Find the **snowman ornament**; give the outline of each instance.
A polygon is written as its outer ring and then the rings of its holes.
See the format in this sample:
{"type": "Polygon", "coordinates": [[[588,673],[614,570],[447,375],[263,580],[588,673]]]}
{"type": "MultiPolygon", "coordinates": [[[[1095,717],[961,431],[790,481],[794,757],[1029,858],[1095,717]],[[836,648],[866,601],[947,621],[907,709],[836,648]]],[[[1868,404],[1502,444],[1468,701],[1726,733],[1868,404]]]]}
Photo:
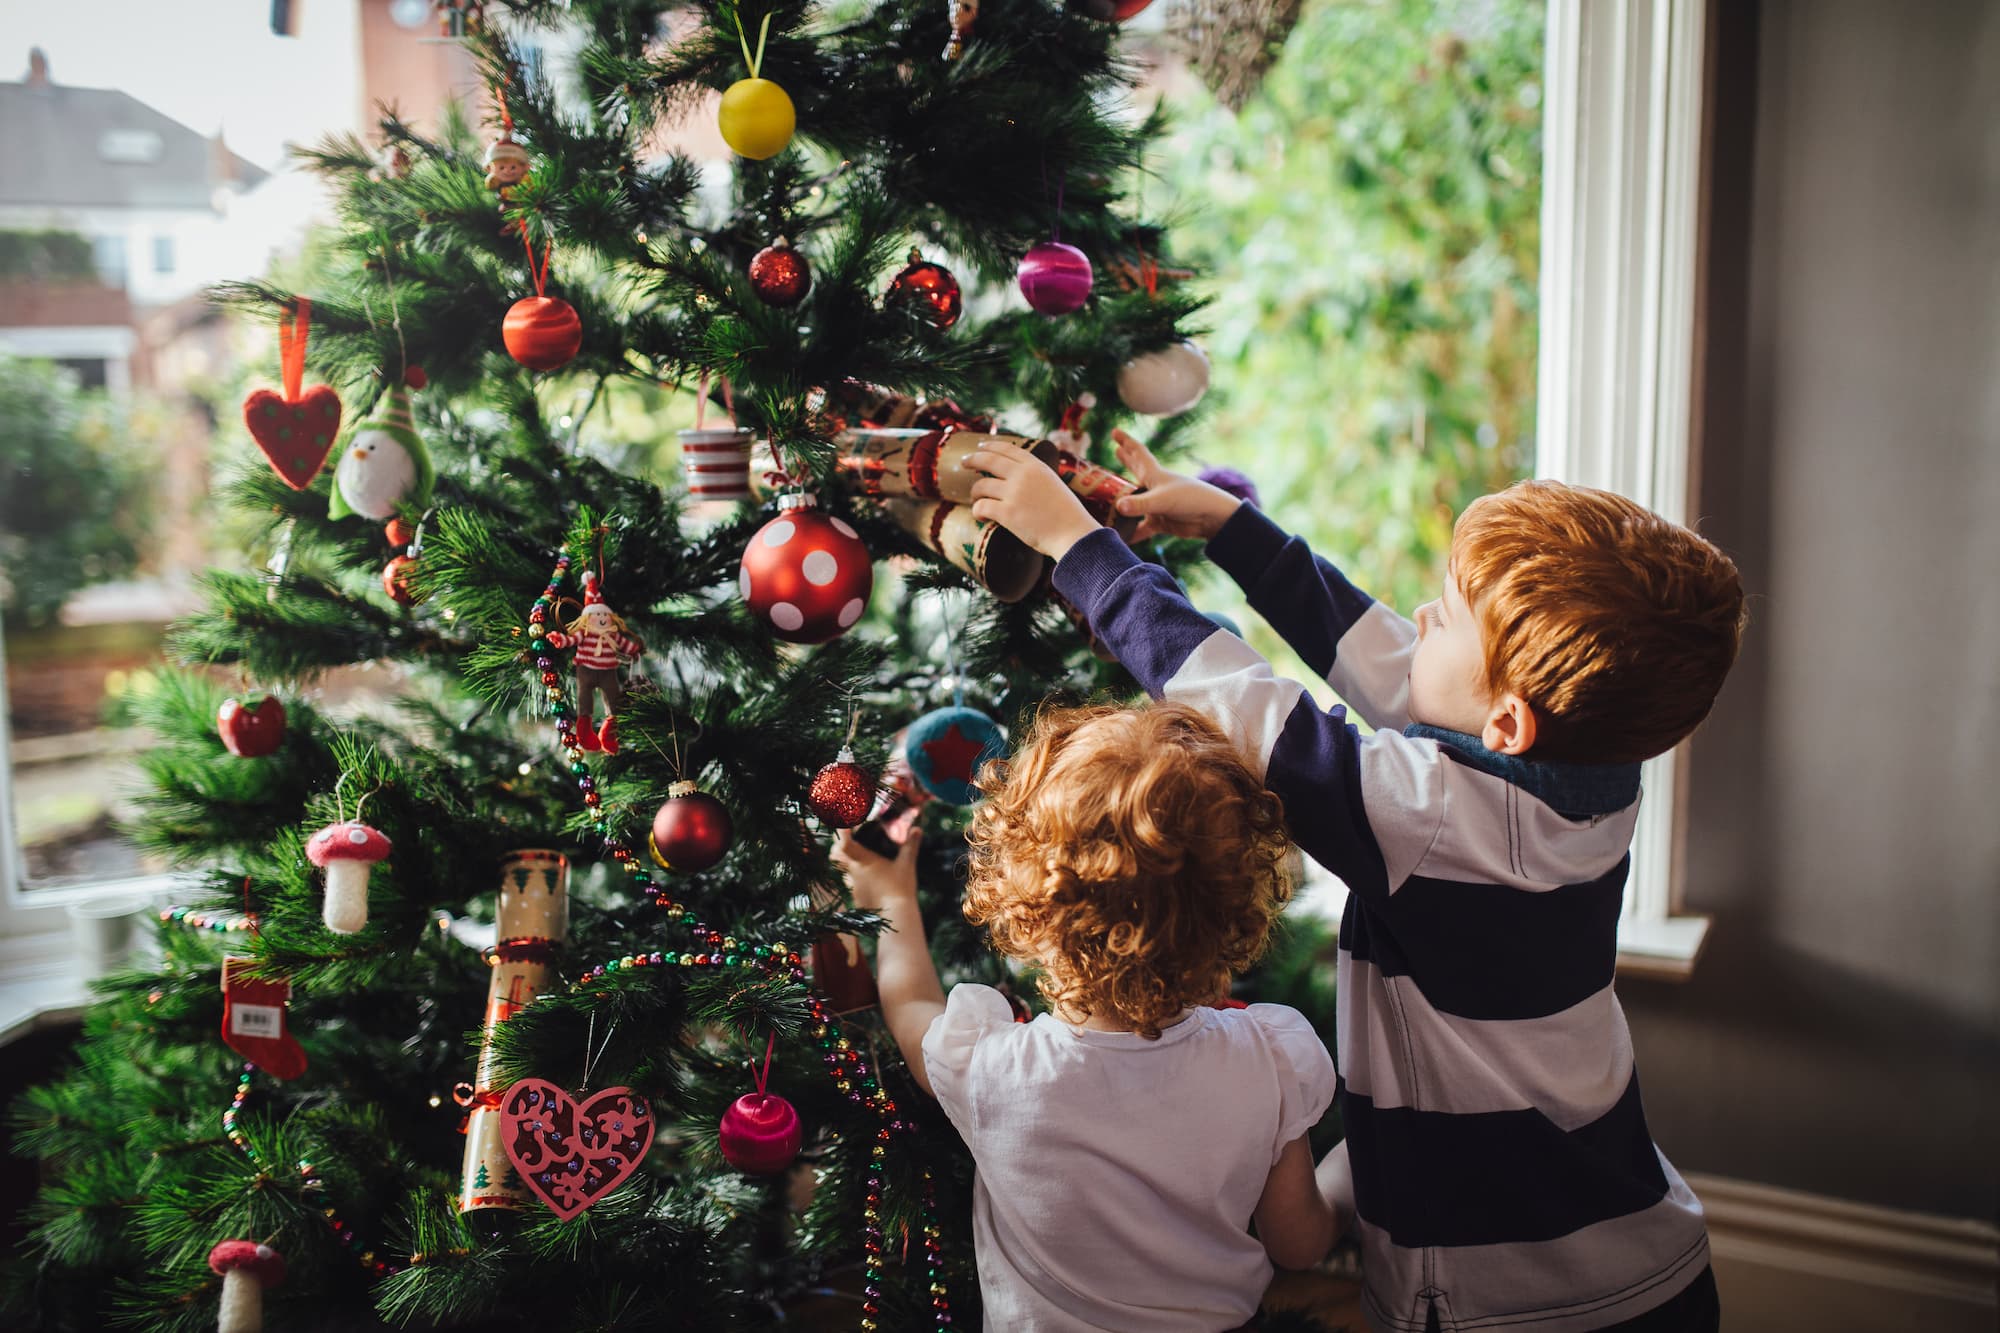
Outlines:
{"type": "Polygon", "coordinates": [[[427,501],[436,477],[423,442],[413,429],[408,393],[402,385],[395,385],[386,392],[379,414],[357,429],[342,451],[336,470],[328,515],[335,520],[354,514],[376,520],[390,519],[404,503],[422,505],[427,501]]]}

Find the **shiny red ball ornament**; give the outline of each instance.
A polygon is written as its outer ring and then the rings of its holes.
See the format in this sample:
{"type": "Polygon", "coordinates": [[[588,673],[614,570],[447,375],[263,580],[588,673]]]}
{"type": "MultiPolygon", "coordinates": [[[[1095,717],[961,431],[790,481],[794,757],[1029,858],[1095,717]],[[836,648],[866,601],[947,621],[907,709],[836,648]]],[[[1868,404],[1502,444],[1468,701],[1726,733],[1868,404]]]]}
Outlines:
{"type": "Polygon", "coordinates": [[[275,752],[282,743],[286,725],[285,709],[276,697],[264,695],[246,701],[233,698],[225,700],[218,709],[217,718],[218,733],[226,748],[237,757],[263,757],[275,752]]]}
{"type": "Polygon", "coordinates": [[[700,791],[692,781],[678,781],[669,788],[669,798],[655,815],[648,847],[655,862],[665,869],[691,873],[705,870],[721,860],[733,841],[733,824],[727,808],[713,796],[700,791]]]}
{"type": "Polygon", "coordinates": [[[1123,23],[1149,7],[1153,0],[1081,0],[1079,7],[1090,17],[1102,21],[1123,23]]]}
{"type": "Polygon", "coordinates": [[[1086,303],[1092,291],[1094,276],[1090,258],[1077,247],[1055,241],[1037,243],[1028,250],[1017,269],[1017,284],[1031,307],[1041,314],[1054,316],[1074,312],[1086,303]]]}
{"type": "Polygon", "coordinates": [[[873,775],[857,763],[851,750],[843,747],[835,760],[821,768],[812,780],[808,795],[808,807],[829,828],[844,829],[856,827],[866,820],[875,799],[876,785],[873,775]]]}
{"type": "Polygon", "coordinates": [[[382,574],[382,583],[385,593],[397,604],[408,607],[416,604],[423,599],[412,582],[418,566],[416,557],[406,554],[393,557],[385,567],[382,574]]]}
{"type": "Polygon", "coordinates": [[[768,1093],[750,1093],[738,1098],[720,1120],[719,1144],[723,1157],[735,1168],[751,1175],[775,1175],[787,1169],[797,1158],[802,1142],[802,1128],[796,1110],[784,1098],[768,1093]]]}
{"type": "Polygon", "coordinates": [[[938,329],[948,329],[957,322],[962,310],[962,296],[959,284],[953,275],[941,265],[923,259],[919,250],[911,249],[908,264],[893,279],[885,299],[889,305],[910,308],[938,329]]]}
{"type": "Polygon", "coordinates": [[[522,298],[512,306],[503,322],[503,340],[510,355],[519,363],[533,370],[550,371],[567,364],[579,350],[582,335],[579,317],[573,307],[559,298],[537,296],[522,298]]]}
{"type": "Polygon", "coordinates": [[[740,563],[740,584],[744,600],[759,621],[770,625],[779,639],[802,644],[824,643],[849,629],[864,613],[873,587],[873,559],[856,531],[843,520],[820,512],[812,495],[793,494],[780,497],[780,512],[751,538],[740,563]]]}
{"type": "Polygon", "coordinates": [[[804,256],[790,245],[789,241],[781,237],[752,257],[748,271],[749,282],[759,299],[772,306],[787,307],[798,304],[809,292],[811,284],[810,268],[804,256]]]}

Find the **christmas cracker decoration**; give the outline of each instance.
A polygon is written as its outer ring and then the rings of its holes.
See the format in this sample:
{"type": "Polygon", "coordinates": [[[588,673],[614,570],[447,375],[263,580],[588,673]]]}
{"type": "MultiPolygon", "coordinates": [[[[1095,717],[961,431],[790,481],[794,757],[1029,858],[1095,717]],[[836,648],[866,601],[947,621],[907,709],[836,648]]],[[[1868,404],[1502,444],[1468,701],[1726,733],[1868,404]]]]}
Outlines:
{"type": "Polygon", "coordinates": [[[971,507],[939,500],[883,500],[883,511],[926,546],[977,581],[1002,603],[1018,602],[1032,591],[1043,572],[1044,558],[1001,526],[974,517],[971,507]]]}
{"type": "Polygon", "coordinates": [[[850,429],[837,438],[840,468],[870,497],[944,500],[963,505],[972,503],[972,487],[984,474],[969,465],[971,454],[993,442],[1017,444],[1053,468],[1058,460],[1057,448],[1045,440],[949,427],[939,430],[901,429],[850,429]]]}
{"type": "Polygon", "coordinates": [[[494,1208],[521,1210],[533,1197],[517,1175],[507,1152],[500,1105],[502,1090],[495,1087],[493,1031],[553,983],[552,950],[567,933],[567,858],[550,850],[528,849],[509,852],[502,861],[496,951],[484,1021],[485,1033],[476,1072],[467,1127],[460,1212],[494,1208]]]}

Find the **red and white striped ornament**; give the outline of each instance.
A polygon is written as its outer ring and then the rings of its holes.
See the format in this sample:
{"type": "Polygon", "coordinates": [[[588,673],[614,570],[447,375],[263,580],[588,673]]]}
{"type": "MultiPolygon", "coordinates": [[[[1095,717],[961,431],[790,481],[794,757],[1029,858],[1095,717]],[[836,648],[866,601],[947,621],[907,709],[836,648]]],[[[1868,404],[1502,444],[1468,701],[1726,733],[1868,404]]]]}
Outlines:
{"type": "Polygon", "coordinates": [[[749,471],[754,432],[748,428],[726,427],[683,429],[679,433],[684,478],[690,499],[705,501],[733,501],[750,499],[749,471]]]}

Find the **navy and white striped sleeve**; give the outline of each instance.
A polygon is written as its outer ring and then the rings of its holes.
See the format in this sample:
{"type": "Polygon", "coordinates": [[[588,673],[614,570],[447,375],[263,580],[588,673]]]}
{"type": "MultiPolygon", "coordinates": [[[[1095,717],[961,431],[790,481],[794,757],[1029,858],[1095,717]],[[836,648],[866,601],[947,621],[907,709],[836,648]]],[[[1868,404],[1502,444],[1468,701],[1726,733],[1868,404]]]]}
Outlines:
{"type": "Polygon", "coordinates": [[[1416,645],[1416,627],[1406,618],[1353,585],[1336,567],[1314,555],[1302,539],[1284,532],[1254,505],[1242,504],[1206,546],[1209,557],[1241,586],[1251,605],[1335,692],[1375,729],[1399,730],[1409,723],[1407,689],[1410,660],[1416,645]]]}
{"type": "Polygon", "coordinates": [[[1193,607],[1166,570],[1140,561],[1109,528],[1079,540],[1058,564],[1054,577],[1058,591],[1084,614],[1096,633],[1152,696],[1188,703],[1216,721],[1241,746],[1266,785],[1284,800],[1291,836],[1303,850],[1365,897],[1387,898],[1433,839],[1443,812],[1434,746],[1424,750],[1395,732],[1379,732],[1364,741],[1341,706],[1323,712],[1303,685],[1276,675],[1267,661],[1235,635],[1217,627],[1193,607]]]}

